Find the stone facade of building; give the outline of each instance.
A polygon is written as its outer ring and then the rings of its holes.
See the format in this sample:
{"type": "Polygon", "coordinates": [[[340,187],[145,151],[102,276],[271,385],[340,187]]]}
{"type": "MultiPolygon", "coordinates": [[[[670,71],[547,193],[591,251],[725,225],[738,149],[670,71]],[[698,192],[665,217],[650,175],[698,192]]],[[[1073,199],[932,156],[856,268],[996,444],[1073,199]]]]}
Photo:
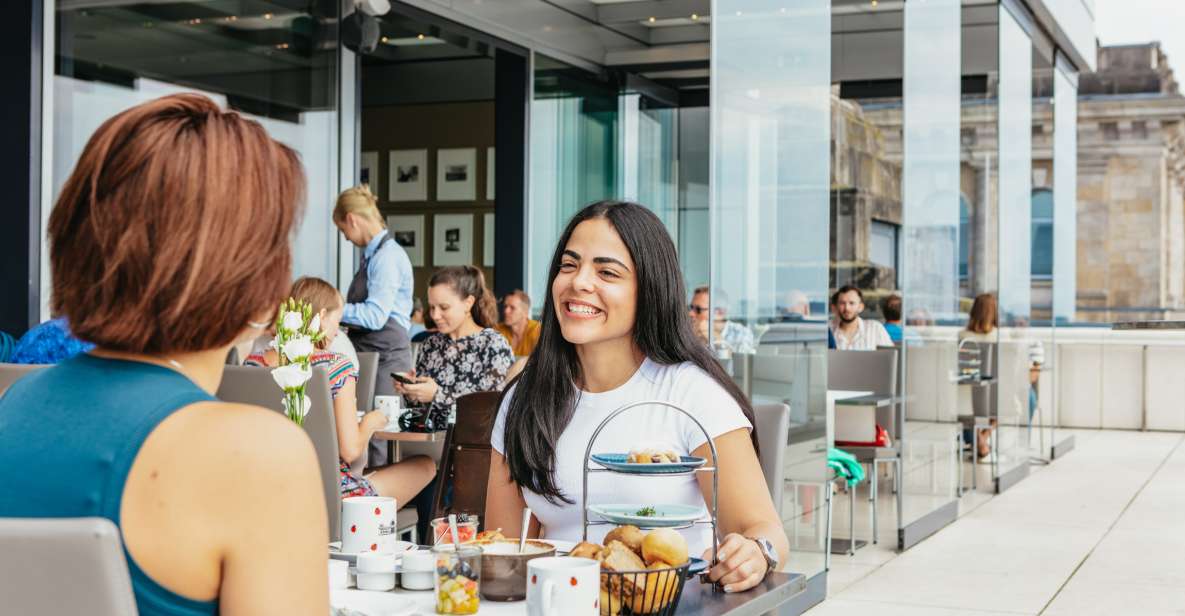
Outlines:
{"type": "MultiPolygon", "coordinates": [[[[1098,72],[1080,76],[1078,110],[1078,181],[1076,233],[1076,321],[1107,322],[1132,319],[1185,317],[1185,103],[1167,59],[1156,42],[1144,45],[1100,47],[1098,72]]],[[[999,257],[1008,244],[1001,245],[997,183],[998,149],[994,75],[989,77],[984,95],[963,97],[961,135],[961,195],[967,219],[968,265],[960,285],[963,298],[999,290],[999,257]]],[[[1052,71],[1035,71],[1032,141],[1033,191],[1052,189],[1054,125],[1050,100],[1052,71]]],[[[881,166],[898,179],[880,184],[900,187],[901,107],[898,101],[863,101],[862,121],[879,129],[881,166]]],[[[1050,280],[1031,280],[1032,318],[1040,321],[1051,317],[1052,292],[1050,280]]]]}

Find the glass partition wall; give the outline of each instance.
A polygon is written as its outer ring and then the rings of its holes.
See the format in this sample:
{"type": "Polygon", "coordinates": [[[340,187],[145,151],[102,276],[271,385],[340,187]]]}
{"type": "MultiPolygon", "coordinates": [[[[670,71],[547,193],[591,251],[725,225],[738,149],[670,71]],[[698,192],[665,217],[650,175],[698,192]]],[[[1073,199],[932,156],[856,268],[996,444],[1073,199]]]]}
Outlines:
{"type": "MultiPolygon", "coordinates": [[[[354,179],[339,171],[339,125],[354,125],[353,110],[338,111],[339,63],[348,51],[340,49],[338,28],[321,28],[317,24],[339,20],[337,3],[306,3],[302,9],[276,0],[156,3],[129,0],[94,3],[58,2],[53,55],[56,59],[53,81],[53,200],[68,176],[89,137],[107,118],[143,102],[177,92],[198,92],[261,123],[270,135],[299,152],[306,174],[307,208],[295,238],[293,274],[338,279],[339,237],[330,222],[330,211],[342,184],[352,184],[354,179]]],[[[41,268],[48,281],[48,267],[41,268]]]]}
{"type": "Polygon", "coordinates": [[[711,238],[712,299],[718,305],[728,297],[728,320],[749,332],[757,345],[753,352],[715,343],[719,355],[752,398],[760,416],[788,405],[790,418],[781,513],[792,545],[788,570],[812,576],[824,570],[829,548],[827,526],[831,476],[826,463],[826,314],[829,205],[831,17],[829,0],[802,0],[793,4],[766,0],[713,1],[710,92],[711,238]]]}
{"type": "Polygon", "coordinates": [[[900,409],[904,429],[901,441],[902,473],[898,513],[899,547],[906,549],[957,517],[960,425],[954,412],[960,386],[953,366],[957,361],[958,343],[949,325],[960,321],[959,271],[960,199],[960,138],[961,12],[959,0],[936,0],[922,3],[906,2],[904,14],[904,113],[902,185],[904,215],[901,281],[901,310],[904,321],[902,368],[905,399],[900,409]]]}
{"type": "Polygon", "coordinates": [[[1007,5],[1001,3],[999,22],[998,132],[999,136],[998,215],[998,242],[999,284],[997,298],[998,336],[995,349],[995,429],[990,460],[997,492],[1027,473],[1030,454],[1028,447],[1028,414],[1033,391],[1030,381],[1031,355],[1040,342],[1034,339],[1032,329],[1032,168],[1033,49],[1030,37],[1007,5]]]}
{"type": "Polygon", "coordinates": [[[1051,320],[1053,327],[1053,343],[1046,349],[1038,390],[1043,393],[1041,400],[1050,431],[1049,449],[1041,452],[1052,459],[1073,446],[1073,436],[1058,432],[1060,405],[1058,371],[1050,368],[1062,369],[1056,327],[1076,321],[1077,271],[1077,224],[1078,110],[1077,105],[1078,75],[1060,53],[1055,59],[1053,75],[1053,211],[1051,320]]]}

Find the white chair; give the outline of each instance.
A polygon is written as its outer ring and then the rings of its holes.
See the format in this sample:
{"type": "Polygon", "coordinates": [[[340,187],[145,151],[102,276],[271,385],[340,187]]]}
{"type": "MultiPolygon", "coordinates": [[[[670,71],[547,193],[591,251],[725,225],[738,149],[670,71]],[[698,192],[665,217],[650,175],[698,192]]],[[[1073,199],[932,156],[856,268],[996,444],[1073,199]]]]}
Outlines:
{"type": "Polygon", "coordinates": [[[2,612],[8,614],[86,614],[90,616],[136,616],[138,612],[118,529],[105,518],[0,518],[0,595],[3,599],[2,612]]]}
{"type": "Polygon", "coordinates": [[[791,413],[786,404],[759,404],[754,407],[756,424],[755,428],[760,449],[759,459],[771,498],[781,520],[783,504],[785,448],[791,413]]]}

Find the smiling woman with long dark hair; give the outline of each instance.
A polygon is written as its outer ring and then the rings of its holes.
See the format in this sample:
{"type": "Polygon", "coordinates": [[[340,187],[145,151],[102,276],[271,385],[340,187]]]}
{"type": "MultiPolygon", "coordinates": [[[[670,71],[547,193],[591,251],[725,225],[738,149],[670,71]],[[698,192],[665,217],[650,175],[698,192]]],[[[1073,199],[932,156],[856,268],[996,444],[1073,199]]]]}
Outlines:
{"type": "MultiPolygon", "coordinates": [[[[686,296],[676,249],[660,220],[646,208],[633,203],[602,201],[583,208],[567,225],[552,258],[539,342],[521,374],[504,394],[492,436],[492,462],[487,496],[486,527],[517,528],[525,505],[533,510],[532,533],[555,539],[581,539],[581,473],[585,448],[598,424],[614,410],[633,401],[662,400],[684,408],[707,429],[719,456],[720,563],[711,574],[733,592],[755,586],[778,561],[785,562],[789,544],[767,491],[751,433],[754,423],[752,406],[695,335],[684,305],[686,296]]],[[[620,452],[659,446],[682,455],[711,456],[707,440],[692,420],[663,406],[641,408],[612,421],[599,436],[594,452],[620,452]]],[[[649,480],[599,474],[590,477],[589,496],[592,503],[682,504],[703,505],[711,501],[712,480],[708,474],[649,480]]],[[[684,532],[693,550],[703,550],[711,546],[710,527],[700,526],[684,532]]],[[[589,539],[599,541],[606,527],[593,527],[589,539]]]]}

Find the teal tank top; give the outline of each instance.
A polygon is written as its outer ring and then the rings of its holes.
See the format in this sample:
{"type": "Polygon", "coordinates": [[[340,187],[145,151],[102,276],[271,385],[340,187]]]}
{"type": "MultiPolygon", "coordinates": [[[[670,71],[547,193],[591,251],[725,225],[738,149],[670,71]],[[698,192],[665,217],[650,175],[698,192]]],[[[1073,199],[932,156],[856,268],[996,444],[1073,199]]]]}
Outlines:
{"type": "MultiPolygon", "coordinates": [[[[0,399],[0,517],[104,517],[120,527],[120,505],[129,470],[145,439],[160,423],[176,411],[193,403],[215,399],[180,373],[152,364],[100,358],[83,354],[54,366],[30,374],[17,381],[0,399]]],[[[198,616],[218,613],[217,601],[198,601],[181,596],[160,586],[140,569],[125,549],[125,555],[140,616],[198,616]]]]}

